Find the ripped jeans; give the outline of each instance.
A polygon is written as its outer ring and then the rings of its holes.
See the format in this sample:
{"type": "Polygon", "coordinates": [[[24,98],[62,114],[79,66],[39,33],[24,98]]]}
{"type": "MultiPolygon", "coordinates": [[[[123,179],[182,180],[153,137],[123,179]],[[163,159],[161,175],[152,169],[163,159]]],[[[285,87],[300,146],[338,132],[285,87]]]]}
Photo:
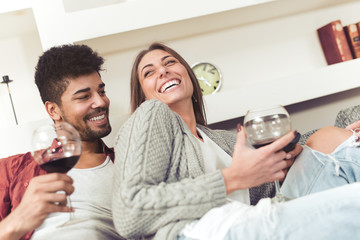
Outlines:
{"type": "Polygon", "coordinates": [[[360,144],[356,142],[357,138],[354,134],[348,139],[335,149],[333,153],[326,155],[305,146],[302,152],[289,171],[281,189],[285,196],[296,199],[282,203],[271,203],[270,199],[263,199],[255,206],[251,206],[238,202],[233,202],[211,210],[201,218],[196,226],[208,225],[202,228],[206,230],[196,232],[194,227],[193,234],[188,235],[184,231],[178,235],[178,240],[208,239],[224,239],[229,240],[246,239],[303,240],[301,239],[316,240],[360,239],[360,183],[354,183],[360,181],[360,144]],[[227,214],[235,220],[225,228],[218,228],[222,231],[211,231],[206,229],[214,229],[224,223],[223,219],[219,221],[215,211],[219,211],[222,215],[226,209],[230,209],[227,214]]]}
{"type": "Polygon", "coordinates": [[[291,167],[283,184],[282,185],[281,190],[284,195],[291,198],[295,198],[347,184],[360,181],[360,142],[357,142],[357,136],[354,134],[341,144],[330,154],[326,154],[313,150],[305,145],[302,152],[291,167]]]}

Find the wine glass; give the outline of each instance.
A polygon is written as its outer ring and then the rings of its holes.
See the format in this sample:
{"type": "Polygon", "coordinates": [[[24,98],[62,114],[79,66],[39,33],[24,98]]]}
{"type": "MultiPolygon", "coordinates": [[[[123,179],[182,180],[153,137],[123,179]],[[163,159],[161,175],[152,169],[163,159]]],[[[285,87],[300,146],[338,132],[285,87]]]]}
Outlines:
{"type": "MultiPolygon", "coordinates": [[[[247,112],[244,118],[244,125],[247,136],[247,141],[255,148],[259,148],[263,146],[267,145],[271,143],[282,136],[291,131],[291,123],[290,118],[288,113],[284,107],[280,105],[276,105],[269,108],[252,109],[247,112]]],[[[274,180],[276,193],[274,199],[273,197],[273,202],[282,202],[290,199],[283,195],[280,190],[280,185],[278,180],[274,180]]],[[[287,146],[283,148],[284,151],[289,152],[294,148],[300,137],[298,132],[297,135],[287,146]]]]}
{"type": "MultiPolygon", "coordinates": [[[[70,124],[66,122],[59,123],[51,124],[37,128],[33,133],[31,141],[32,150],[31,152],[35,162],[48,173],[58,172],[59,173],[66,173],[75,166],[79,159],[81,152],[81,141],[80,136],[76,129],[70,124]]],[[[70,217],[68,221],[57,227],[60,227],[81,221],[73,216],[73,212],[70,212],[70,217]]],[[[70,196],[67,196],[67,200],[70,210],[72,208],[70,196]]]]}

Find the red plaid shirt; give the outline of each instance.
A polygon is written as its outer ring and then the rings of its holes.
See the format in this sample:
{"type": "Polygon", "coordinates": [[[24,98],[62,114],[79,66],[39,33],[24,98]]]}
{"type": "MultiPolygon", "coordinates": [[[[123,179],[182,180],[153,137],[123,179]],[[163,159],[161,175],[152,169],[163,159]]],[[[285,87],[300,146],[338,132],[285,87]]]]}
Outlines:
{"type": "MultiPolygon", "coordinates": [[[[41,175],[46,173],[33,159],[30,152],[26,152],[28,153],[15,155],[7,158],[0,159],[0,222],[7,216],[19,205],[27,187],[30,181],[33,177],[41,175]]],[[[113,149],[108,148],[103,141],[101,141],[105,155],[110,157],[113,162],[114,160],[114,153],[113,149]]],[[[31,231],[24,235],[21,239],[26,240],[30,239],[34,231],[31,231]]]]}

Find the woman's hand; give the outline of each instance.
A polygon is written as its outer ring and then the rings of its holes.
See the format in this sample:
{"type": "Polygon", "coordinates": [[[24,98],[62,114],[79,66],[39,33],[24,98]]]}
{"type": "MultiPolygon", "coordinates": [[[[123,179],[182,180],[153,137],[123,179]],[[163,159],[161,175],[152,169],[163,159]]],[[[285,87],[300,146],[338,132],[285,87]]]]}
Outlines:
{"type": "Polygon", "coordinates": [[[285,178],[286,174],[283,170],[288,168],[294,163],[294,157],[298,155],[301,151],[298,146],[292,151],[288,153],[282,150],[295,136],[294,132],[290,132],[272,143],[266,146],[256,149],[251,148],[246,145],[246,134],[243,126],[238,127],[237,141],[234,147],[233,160],[230,167],[222,170],[226,187],[227,194],[240,189],[245,189],[263,184],[267,182],[271,182],[275,180],[280,180],[285,178]]]}
{"type": "Polygon", "coordinates": [[[285,175],[283,179],[279,179],[280,182],[282,182],[285,178],[287,174],[289,169],[294,162],[297,156],[302,152],[303,148],[300,144],[296,144],[295,148],[291,151],[286,154],[286,158],[285,159],[289,160],[291,164],[288,168],[284,169],[283,168],[284,175],[285,175]]]}

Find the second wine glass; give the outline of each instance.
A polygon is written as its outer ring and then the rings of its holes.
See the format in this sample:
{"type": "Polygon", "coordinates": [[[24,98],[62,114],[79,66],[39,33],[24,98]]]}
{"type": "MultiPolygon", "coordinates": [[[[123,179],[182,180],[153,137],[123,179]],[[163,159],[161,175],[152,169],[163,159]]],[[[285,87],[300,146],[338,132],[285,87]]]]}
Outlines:
{"type": "MultiPolygon", "coordinates": [[[[244,118],[244,125],[247,136],[247,140],[254,148],[258,148],[269,144],[276,140],[290,131],[291,131],[291,123],[290,118],[288,113],[284,107],[280,105],[276,105],[271,107],[267,108],[252,109],[247,112],[244,118]]],[[[282,202],[290,199],[281,193],[280,188],[280,184],[278,180],[274,180],[276,193],[274,199],[273,197],[273,202],[282,202]]],[[[288,152],[294,148],[298,139],[298,135],[290,144],[283,149],[284,151],[288,152]]]]}
{"type": "MultiPolygon", "coordinates": [[[[81,152],[81,143],[80,136],[76,129],[70,124],[66,122],[52,124],[43,126],[36,129],[33,133],[31,141],[32,148],[32,152],[31,152],[35,162],[44,170],[48,173],[66,173],[75,166],[79,159],[81,152]]],[[[59,227],[83,221],[82,219],[77,219],[74,217],[72,212],[70,212],[70,219],[59,227]]],[[[70,198],[68,195],[67,198],[68,203],[70,210],[72,207],[70,198]]]]}

